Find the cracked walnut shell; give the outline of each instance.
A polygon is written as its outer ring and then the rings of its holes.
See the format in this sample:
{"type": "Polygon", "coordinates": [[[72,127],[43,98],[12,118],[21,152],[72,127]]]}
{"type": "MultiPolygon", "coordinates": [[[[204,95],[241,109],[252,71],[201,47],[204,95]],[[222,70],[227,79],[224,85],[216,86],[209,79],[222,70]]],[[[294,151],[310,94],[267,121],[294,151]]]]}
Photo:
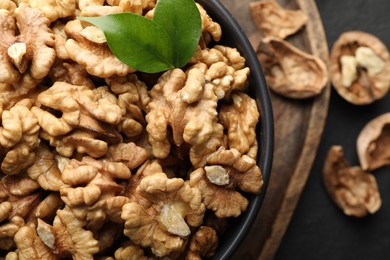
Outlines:
{"type": "Polygon", "coordinates": [[[326,64],[319,58],[303,51],[295,47],[286,41],[275,37],[270,36],[263,39],[260,44],[258,50],[258,57],[263,67],[267,82],[271,90],[283,96],[296,99],[300,99],[312,97],[319,95],[326,84],[328,80],[328,72],[326,64]]]}
{"type": "Polygon", "coordinates": [[[301,29],[306,23],[308,19],[306,13],[300,10],[291,10],[285,9],[278,4],[275,0],[262,0],[249,3],[252,18],[255,24],[261,31],[265,36],[274,36],[283,39],[295,33],[301,29]]]}
{"type": "Polygon", "coordinates": [[[380,39],[373,35],[362,31],[351,31],[341,34],[334,44],[331,51],[330,60],[330,69],[332,84],[340,96],[350,103],[357,105],[362,105],[369,104],[384,97],[388,92],[390,85],[390,55],[386,46],[380,39]]]}
{"type": "Polygon", "coordinates": [[[390,164],[390,154],[389,150],[390,140],[390,113],[385,113],[373,119],[369,122],[365,126],[360,133],[357,139],[357,151],[360,163],[363,170],[374,170],[385,165],[390,164]]]}
{"type": "Polygon", "coordinates": [[[350,167],[344,156],[342,146],[332,146],[328,152],[323,171],[323,179],[326,190],[332,199],[336,204],[346,215],[358,217],[363,217],[370,213],[372,214],[379,210],[381,204],[381,200],[376,180],[373,175],[363,170],[358,166],[350,167]]]}

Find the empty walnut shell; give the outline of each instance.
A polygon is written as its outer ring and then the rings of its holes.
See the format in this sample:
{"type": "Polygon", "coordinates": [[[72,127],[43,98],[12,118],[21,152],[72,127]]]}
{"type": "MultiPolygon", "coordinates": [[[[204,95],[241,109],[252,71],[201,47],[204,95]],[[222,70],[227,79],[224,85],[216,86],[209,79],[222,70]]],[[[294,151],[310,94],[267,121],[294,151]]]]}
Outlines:
{"type": "Polygon", "coordinates": [[[381,207],[381,200],[376,180],[373,175],[363,170],[359,166],[350,167],[344,156],[342,146],[332,146],[329,151],[326,160],[323,171],[323,178],[325,187],[330,196],[339,208],[341,208],[346,215],[358,217],[363,217],[370,213],[373,214],[381,207]]]}
{"type": "Polygon", "coordinates": [[[390,164],[390,113],[386,113],[382,115],[375,118],[368,123],[366,125],[362,130],[359,135],[357,141],[357,150],[359,159],[361,166],[364,170],[373,170],[386,165],[390,164]]]}
{"type": "Polygon", "coordinates": [[[382,41],[373,35],[359,31],[350,31],[342,34],[334,44],[330,56],[330,66],[331,80],[334,87],[341,97],[352,104],[359,105],[369,104],[385,96],[389,89],[390,83],[390,62],[389,53],[386,47],[382,41]]]}
{"type": "Polygon", "coordinates": [[[258,57],[263,67],[267,82],[271,90],[283,96],[296,99],[300,99],[312,97],[320,94],[322,90],[325,86],[328,80],[328,74],[326,64],[319,58],[300,50],[284,40],[274,37],[266,37],[261,41],[258,51],[258,57]]]}
{"type": "Polygon", "coordinates": [[[264,0],[260,1],[250,2],[249,6],[252,17],[255,24],[261,31],[265,36],[275,36],[283,39],[290,35],[295,33],[305,25],[308,19],[306,14],[301,10],[291,10],[285,9],[279,5],[276,1],[272,0],[264,0]]]}

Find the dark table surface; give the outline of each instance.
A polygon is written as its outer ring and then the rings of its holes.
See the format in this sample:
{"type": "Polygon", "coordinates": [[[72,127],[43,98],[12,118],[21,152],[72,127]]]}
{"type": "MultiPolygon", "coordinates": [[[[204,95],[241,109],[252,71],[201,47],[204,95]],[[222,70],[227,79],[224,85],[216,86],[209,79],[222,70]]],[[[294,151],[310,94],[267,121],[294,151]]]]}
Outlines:
{"type": "MultiPolygon", "coordinates": [[[[332,89],[327,121],[315,161],[308,180],[288,229],[284,237],[275,259],[330,259],[334,260],[341,259],[367,259],[371,260],[380,259],[390,259],[390,167],[388,166],[372,172],[377,180],[382,200],[382,205],[379,211],[372,215],[362,219],[358,219],[346,216],[332,203],[324,189],[322,181],[322,171],[327,151],[333,145],[341,145],[344,149],[345,156],[351,165],[359,165],[356,149],[356,139],[360,132],[367,122],[377,116],[390,111],[390,92],[381,100],[367,106],[357,106],[347,103],[332,89]]],[[[390,0],[317,0],[316,2],[322,19],[327,38],[329,50],[342,32],[353,30],[359,30],[371,33],[380,38],[390,50],[390,0]]]]}

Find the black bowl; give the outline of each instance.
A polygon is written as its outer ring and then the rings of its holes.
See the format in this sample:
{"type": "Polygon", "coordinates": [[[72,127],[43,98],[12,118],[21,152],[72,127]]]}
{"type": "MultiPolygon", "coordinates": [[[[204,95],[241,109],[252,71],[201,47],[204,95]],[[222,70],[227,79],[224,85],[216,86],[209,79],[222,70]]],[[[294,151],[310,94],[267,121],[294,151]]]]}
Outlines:
{"type": "Polygon", "coordinates": [[[237,219],[233,219],[226,234],[220,238],[220,244],[213,259],[229,259],[245,237],[254,221],[261,206],[264,199],[272,165],[274,133],[273,132],[273,116],[269,92],[262,69],[259,63],[257,56],[243,30],[226,8],[217,0],[195,0],[204,7],[212,19],[220,24],[222,28],[222,40],[217,43],[236,48],[246,60],[246,65],[251,69],[249,81],[250,89],[249,94],[256,99],[261,114],[259,124],[257,130],[257,136],[259,145],[258,164],[262,172],[264,183],[263,187],[259,195],[246,195],[249,200],[249,205],[246,212],[241,215],[237,219]]]}

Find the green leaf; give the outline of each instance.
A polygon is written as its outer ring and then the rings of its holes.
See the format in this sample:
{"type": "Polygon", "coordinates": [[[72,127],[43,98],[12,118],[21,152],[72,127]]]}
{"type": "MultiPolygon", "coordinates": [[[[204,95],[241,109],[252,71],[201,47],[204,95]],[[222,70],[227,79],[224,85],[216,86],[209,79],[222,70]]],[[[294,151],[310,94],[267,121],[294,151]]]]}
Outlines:
{"type": "Polygon", "coordinates": [[[155,73],[160,72],[178,67],[183,67],[190,59],[196,50],[201,33],[202,26],[200,14],[194,0],[158,0],[154,12],[153,20],[147,18],[133,13],[124,13],[114,14],[98,17],[78,17],[78,19],[89,22],[98,27],[103,31],[106,37],[109,48],[117,58],[126,64],[140,71],[150,73],[155,73]]]}
{"type": "Polygon", "coordinates": [[[196,50],[201,33],[202,27],[202,23],[200,14],[194,0],[158,0],[154,14],[153,20],[163,26],[170,36],[173,50],[173,63],[175,67],[182,67],[188,62],[196,50]]]}
{"type": "Polygon", "coordinates": [[[139,15],[131,13],[120,13],[97,17],[79,17],[79,19],[89,22],[100,28],[105,34],[109,48],[117,58],[126,64],[140,71],[151,73],[155,73],[174,68],[172,61],[173,57],[171,40],[169,35],[162,26],[151,20],[139,15]]]}

